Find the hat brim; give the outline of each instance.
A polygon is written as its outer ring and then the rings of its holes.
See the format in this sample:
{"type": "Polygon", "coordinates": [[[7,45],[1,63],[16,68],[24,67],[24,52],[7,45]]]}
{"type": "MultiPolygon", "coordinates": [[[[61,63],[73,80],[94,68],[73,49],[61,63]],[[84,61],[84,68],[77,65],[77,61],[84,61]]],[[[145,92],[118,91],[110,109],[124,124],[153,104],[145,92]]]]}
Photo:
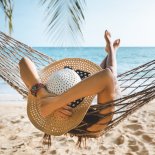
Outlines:
{"type": "MultiPolygon", "coordinates": [[[[89,108],[95,96],[96,95],[85,97],[83,101],[77,106],[73,109],[73,111],[72,116],[66,119],[61,118],[56,116],[52,113],[46,117],[45,118],[41,115],[40,110],[40,103],[38,102],[38,98],[35,97],[29,92],[28,96],[27,113],[30,120],[35,127],[44,132],[47,134],[57,136],[61,135],[66,133],[80,124],[89,108]]],[[[96,64],[88,60],[79,58],[67,58],[55,62],[49,65],[42,70],[39,73],[42,83],[45,84],[51,74],[58,70],[62,69],[66,66],[69,66],[73,68],[71,69],[77,70],[77,69],[91,73],[90,74],[90,76],[102,70],[102,68],[96,64]]]]}

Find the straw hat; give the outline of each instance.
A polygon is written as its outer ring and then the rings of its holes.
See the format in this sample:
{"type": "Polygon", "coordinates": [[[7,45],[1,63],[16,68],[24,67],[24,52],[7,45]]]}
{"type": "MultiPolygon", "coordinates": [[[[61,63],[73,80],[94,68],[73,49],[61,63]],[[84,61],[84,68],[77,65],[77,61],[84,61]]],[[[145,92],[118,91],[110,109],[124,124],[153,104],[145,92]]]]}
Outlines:
{"type": "MultiPolygon", "coordinates": [[[[101,67],[92,62],[91,61],[79,58],[67,58],[55,62],[51,64],[46,67],[39,73],[42,83],[45,84],[48,91],[56,94],[59,95],[64,92],[71,87],[87,77],[92,75],[102,70],[101,67]],[[68,69],[63,69],[66,68],[68,69]]],[[[76,100],[69,104],[73,109],[73,112],[71,117],[65,119],[57,116],[53,113],[44,118],[41,114],[40,111],[40,104],[38,101],[39,99],[34,96],[33,96],[30,91],[28,94],[28,98],[27,113],[30,120],[35,127],[44,132],[47,134],[57,136],[61,135],[66,133],[80,124],[84,117],[91,104],[92,101],[95,96],[88,96],[84,98],[76,100]]]]}

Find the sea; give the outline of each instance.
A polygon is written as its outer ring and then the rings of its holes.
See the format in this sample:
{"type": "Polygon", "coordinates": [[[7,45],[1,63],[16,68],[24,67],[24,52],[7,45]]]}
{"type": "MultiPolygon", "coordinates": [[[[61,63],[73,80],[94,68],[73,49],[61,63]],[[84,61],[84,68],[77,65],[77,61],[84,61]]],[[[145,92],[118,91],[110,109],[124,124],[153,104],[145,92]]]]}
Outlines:
{"type": "MultiPolygon", "coordinates": [[[[56,48],[50,47],[34,47],[34,49],[38,50],[38,51],[50,56],[55,60],[59,60],[65,58],[82,58],[87,59],[99,65],[104,58],[105,58],[107,54],[104,49],[104,47],[77,47],[79,48],[71,47],[56,48]]],[[[148,62],[155,59],[155,47],[123,47],[119,48],[116,54],[118,67],[118,74],[120,74],[127,71],[132,69],[138,66],[148,62]]],[[[0,78],[0,102],[6,100],[4,101],[22,100],[22,97],[12,88],[4,81],[0,78]],[[9,93],[9,97],[8,95],[9,93]]]]}

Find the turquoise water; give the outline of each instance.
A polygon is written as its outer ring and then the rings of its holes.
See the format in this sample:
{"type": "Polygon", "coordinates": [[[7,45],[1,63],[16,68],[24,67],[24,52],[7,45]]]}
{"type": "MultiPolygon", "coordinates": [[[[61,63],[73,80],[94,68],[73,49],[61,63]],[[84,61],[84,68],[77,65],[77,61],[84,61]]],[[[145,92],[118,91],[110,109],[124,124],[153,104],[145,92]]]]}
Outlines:
{"type": "MultiPolygon", "coordinates": [[[[154,59],[155,59],[155,47],[149,47],[145,48],[141,47],[121,47],[117,52],[118,72],[118,74],[122,73],[131,69],[138,66],[143,64],[154,59]]],[[[53,59],[58,60],[64,58],[71,57],[75,57],[84,58],[92,61],[98,64],[100,64],[100,63],[106,55],[106,53],[103,48],[88,47],[84,48],[63,48],[35,47],[35,49],[44,53],[52,57],[53,59]]],[[[7,94],[9,93],[14,95],[15,97],[15,93],[18,96],[16,92],[4,82],[2,81],[4,80],[0,79],[0,95],[7,94]]]]}
{"type": "MultiPolygon", "coordinates": [[[[118,71],[119,74],[124,72],[137,66],[145,63],[154,59],[155,59],[155,47],[150,47],[146,48],[140,47],[121,47],[117,52],[118,71]]],[[[106,55],[106,53],[103,48],[88,47],[84,48],[54,48],[36,47],[35,49],[39,50],[57,60],[68,57],[75,57],[84,58],[92,61],[98,64],[100,64],[100,63],[106,55]]]]}

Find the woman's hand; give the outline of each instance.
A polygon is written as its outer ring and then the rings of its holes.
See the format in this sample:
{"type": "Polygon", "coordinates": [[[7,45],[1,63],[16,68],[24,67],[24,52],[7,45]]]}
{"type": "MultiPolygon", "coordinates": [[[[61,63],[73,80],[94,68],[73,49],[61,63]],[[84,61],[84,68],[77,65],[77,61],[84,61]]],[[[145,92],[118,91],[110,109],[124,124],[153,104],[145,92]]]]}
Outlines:
{"type": "Polygon", "coordinates": [[[38,92],[37,94],[37,98],[41,98],[40,99],[42,98],[51,97],[53,97],[57,95],[53,93],[49,93],[45,88],[41,88],[38,92]]]}
{"type": "Polygon", "coordinates": [[[45,117],[51,114],[51,113],[55,113],[53,114],[59,117],[60,116],[62,118],[67,118],[71,116],[72,114],[72,109],[69,105],[68,107],[67,105],[60,108],[57,108],[57,102],[55,101],[56,99],[56,97],[51,97],[49,93],[49,96],[48,96],[41,98],[38,99],[38,102],[40,102],[41,114],[44,118],[45,117]]]}
{"type": "Polygon", "coordinates": [[[55,111],[54,114],[55,115],[58,117],[60,117],[66,119],[70,117],[71,117],[72,113],[72,108],[68,106],[64,106],[66,107],[63,107],[55,111]]]}

